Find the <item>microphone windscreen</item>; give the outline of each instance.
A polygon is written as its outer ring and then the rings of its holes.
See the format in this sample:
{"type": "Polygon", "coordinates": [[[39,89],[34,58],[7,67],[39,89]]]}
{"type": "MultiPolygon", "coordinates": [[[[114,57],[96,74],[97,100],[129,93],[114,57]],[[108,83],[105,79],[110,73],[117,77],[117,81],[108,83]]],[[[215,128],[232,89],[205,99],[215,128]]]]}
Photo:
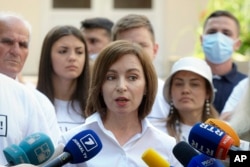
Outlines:
{"type": "Polygon", "coordinates": [[[182,141],[178,143],[174,146],[173,151],[173,153],[176,158],[183,166],[187,166],[192,159],[194,157],[198,155],[199,155],[197,151],[196,151],[187,143],[183,141],[182,141]]]}
{"type": "Polygon", "coordinates": [[[170,167],[169,161],[168,163],[159,153],[157,153],[154,149],[150,148],[144,152],[142,156],[143,161],[150,167],[170,167]]]}
{"type": "Polygon", "coordinates": [[[31,164],[36,165],[38,165],[45,162],[53,155],[54,151],[54,146],[50,138],[46,135],[42,133],[34,133],[34,134],[27,136],[19,145],[24,151],[29,159],[31,164]]]}
{"type": "Polygon", "coordinates": [[[20,145],[11,145],[3,150],[4,155],[9,165],[16,165],[24,163],[29,164],[37,165],[41,164],[45,162],[53,155],[54,151],[54,146],[50,138],[46,135],[42,133],[35,133],[28,136],[22,140],[19,144],[20,145]]]}
{"type": "Polygon", "coordinates": [[[66,145],[64,149],[64,152],[66,152],[70,153],[72,160],[69,162],[73,164],[80,163],[87,161],[93,157],[98,153],[99,153],[102,148],[102,144],[101,141],[95,132],[89,129],[81,132],[74,136],[66,145]]]}
{"type": "Polygon", "coordinates": [[[183,141],[182,141],[178,143],[177,143],[175,147],[173,149],[173,153],[175,156],[184,167],[224,167],[224,165],[221,161],[203,154],[198,153],[198,152],[187,143],[183,141]]]}
{"type": "Polygon", "coordinates": [[[5,158],[10,166],[16,165],[24,163],[30,163],[30,162],[25,152],[18,146],[14,144],[13,144],[9,146],[4,149],[3,150],[3,151],[5,158]]]}
{"type": "Polygon", "coordinates": [[[190,145],[198,150],[203,153],[209,156],[224,160],[227,156],[227,154],[229,150],[233,144],[233,139],[229,136],[223,131],[211,125],[203,123],[197,123],[191,128],[189,136],[188,141],[190,145]]]}
{"type": "Polygon", "coordinates": [[[240,139],[239,137],[233,128],[232,127],[231,128],[229,124],[221,120],[212,118],[210,118],[204,123],[209,124],[218,128],[226,132],[226,134],[227,134],[231,137],[232,137],[234,141],[233,145],[237,147],[241,146],[240,145],[240,139]]]}

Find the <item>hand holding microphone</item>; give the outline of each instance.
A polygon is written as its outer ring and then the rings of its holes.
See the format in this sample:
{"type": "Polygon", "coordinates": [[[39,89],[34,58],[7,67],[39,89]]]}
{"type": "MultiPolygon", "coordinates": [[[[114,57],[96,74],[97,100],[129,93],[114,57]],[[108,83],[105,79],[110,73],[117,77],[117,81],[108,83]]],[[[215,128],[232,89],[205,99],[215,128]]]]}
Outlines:
{"type": "Polygon", "coordinates": [[[169,161],[168,163],[159,153],[158,153],[153,149],[151,148],[147,150],[143,153],[142,158],[146,164],[150,167],[170,167],[169,161]]]}
{"type": "Polygon", "coordinates": [[[20,164],[24,163],[37,165],[41,164],[45,162],[53,155],[54,151],[54,147],[52,142],[50,138],[46,135],[42,133],[35,133],[33,134],[28,136],[18,145],[13,144],[4,149],[3,152],[8,164],[7,166],[11,166],[20,164]]]}
{"type": "Polygon", "coordinates": [[[71,139],[66,145],[64,148],[63,153],[51,161],[45,164],[44,167],[60,167],[68,163],[76,164],[85,162],[92,158],[99,153],[102,148],[102,144],[99,138],[95,132],[91,130],[85,130],[72,137],[71,139]]]}

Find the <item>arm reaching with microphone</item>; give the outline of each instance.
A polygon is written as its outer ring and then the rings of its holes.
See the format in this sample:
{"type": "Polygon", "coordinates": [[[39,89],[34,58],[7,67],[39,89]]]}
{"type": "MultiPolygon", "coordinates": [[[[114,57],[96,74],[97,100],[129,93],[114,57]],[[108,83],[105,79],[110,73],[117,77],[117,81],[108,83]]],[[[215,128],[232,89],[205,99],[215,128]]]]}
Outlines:
{"type": "Polygon", "coordinates": [[[102,148],[102,144],[101,141],[95,132],[91,130],[84,130],[77,134],[73,137],[71,139],[66,145],[62,154],[61,154],[57,157],[51,161],[44,165],[44,167],[60,167],[68,163],[76,164],[81,163],[87,161],[92,158],[99,153],[102,148]]]}

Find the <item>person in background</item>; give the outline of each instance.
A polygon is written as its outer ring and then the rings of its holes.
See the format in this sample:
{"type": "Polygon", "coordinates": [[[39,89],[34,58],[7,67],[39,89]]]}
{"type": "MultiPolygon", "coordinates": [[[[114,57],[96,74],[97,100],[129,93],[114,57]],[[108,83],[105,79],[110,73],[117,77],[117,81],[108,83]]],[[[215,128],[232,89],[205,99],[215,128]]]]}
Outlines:
{"type": "Polygon", "coordinates": [[[81,24],[80,30],[81,30],[87,42],[88,50],[89,57],[91,68],[100,51],[112,41],[111,38],[111,33],[112,27],[114,23],[110,19],[102,17],[95,17],[93,18],[89,18],[82,21],[81,24]]]}
{"type": "Polygon", "coordinates": [[[218,118],[218,113],[215,109],[213,105],[214,96],[212,78],[212,73],[210,68],[207,63],[203,60],[198,58],[192,57],[184,57],[175,62],[171,69],[170,74],[166,80],[164,86],[164,96],[166,100],[170,106],[170,110],[169,115],[167,119],[167,131],[169,135],[176,138],[177,142],[182,141],[188,142],[188,137],[191,129],[196,123],[200,122],[204,122],[210,118],[218,118]]]}
{"type": "MultiPolygon", "coordinates": [[[[22,140],[26,137],[34,133],[40,132],[45,134],[49,136],[55,147],[57,146],[58,138],[53,137],[55,132],[50,129],[55,127],[50,127],[46,118],[44,114],[44,110],[41,106],[33,91],[27,87],[4,74],[0,73],[0,151],[0,165],[5,165],[8,163],[4,155],[3,150],[8,147],[12,145],[12,144],[19,145],[22,140]]],[[[43,161],[45,157],[41,155],[47,155],[42,151],[36,155],[42,159],[39,160],[43,161]]],[[[11,155],[9,156],[17,157],[17,155],[11,155]]]]}
{"type": "MultiPolygon", "coordinates": [[[[248,79],[245,81],[244,82],[246,83],[244,88],[245,90],[245,91],[241,96],[240,100],[234,109],[230,112],[230,116],[228,117],[227,121],[231,126],[237,133],[238,134],[240,139],[250,142],[250,126],[249,122],[250,118],[250,105],[249,101],[250,97],[250,80],[248,79]]],[[[250,73],[250,69],[249,67],[248,74],[249,75],[250,73]]],[[[249,64],[250,66],[250,61],[249,64]]]]}
{"type": "MultiPolygon", "coordinates": [[[[234,89],[236,89],[246,76],[246,75],[238,71],[236,65],[233,61],[232,56],[234,52],[239,48],[241,44],[241,40],[239,39],[240,31],[240,27],[239,22],[236,17],[231,14],[230,12],[222,10],[217,10],[210,14],[205,21],[203,28],[203,33],[201,37],[202,47],[205,54],[205,58],[209,66],[211,67],[213,75],[213,82],[215,89],[215,96],[214,105],[220,115],[224,108],[226,103],[229,99],[229,97],[232,93],[234,89]]],[[[244,88],[237,90],[241,93],[233,92],[237,94],[235,96],[242,94],[244,92],[244,88]]]]}
{"type": "Polygon", "coordinates": [[[46,95],[54,105],[56,112],[58,123],[62,132],[65,132],[74,127],[84,123],[85,119],[84,110],[85,110],[88,93],[90,77],[89,70],[89,59],[87,51],[87,45],[85,40],[80,30],[75,27],[67,25],[62,26],[57,26],[51,29],[47,34],[43,42],[40,59],[38,77],[37,85],[37,89],[46,95]]]}
{"type": "MultiPolygon", "coordinates": [[[[30,23],[18,14],[10,12],[2,12],[0,15],[0,73],[1,73],[11,78],[17,82],[17,76],[22,70],[28,55],[29,51],[29,46],[31,31],[31,27],[30,23]]],[[[46,118],[46,123],[48,124],[49,128],[52,132],[50,137],[56,144],[61,134],[56,118],[55,111],[53,106],[47,97],[35,89],[30,87],[30,90],[34,93],[35,97],[39,103],[37,103],[43,111],[46,118]]],[[[7,131],[10,136],[15,135],[11,133],[15,133],[18,132],[18,128],[16,131],[7,131]]],[[[22,129],[20,133],[24,133],[25,129],[26,128],[22,129]]],[[[14,142],[18,142],[22,139],[20,138],[14,142]]],[[[41,125],[43,120],[41,119],[41,125]]],[[[15,105],[14,103],[10,105],[15,105]]],[[[34,114],[36,112],[34,109],[34,114]]],[[[30,124],[29,126],[34,126],[30,124]]],[[[18,112],[18,110],[15,111],[18,112]]],[[[28,115],[31,116],[33,115],[28,115]]],[[[8,137],[11,138],[13,137],[8,137]]]]}
{"type": "Polygon", "coordinates": [[[120,40],[111,43],[101,51],[93,67],[93,75],[91,80],[90,91],[88,98],[86,110],[87,118],[85,124],[79,126],[63,134],[62,143],[66,143],[76,134],[87,129],[91,129],[95,131],[100,138],[102,143],[102,149],[95,157],[83,163],[75,164],[71,164],[68,166],[94,166],[96,167],[111,166],[147,167],[146,163],[141,158],[142,154],[149,148],[154,148],[167,161],[172,165],[176,167],[181,166],[174,156],[172,150],[176,143],[175,139],[154,127],[146,118],[151,111],[154,100],[157,90],[157,76],[150,57],[143,50],[139,45],[125,40],[120,40]]]}
{"type": "Polygon", "coordinates": [[[232,92],[228,99],[222,112],[221,111],[220,119],[225,120],[223,121],[228,121],[231,117],[234,111],[239,109],[237,108],[242,99],[244,94],[245,94],[246,90],[248,87],[249,77],[247,77],[242,80],[232,92]],[[244,92],[241,91],[244,90],[244,92]]]}
{"type": "MultiPolygon", "coordinates": [[[[113,27],[112,32],[112,38],[114,41],[119,40],[127,40],[131,42],[139,44],[147,53],[150,57],[151,61],[153,62],[157,54],[158,49],[158,45],[155,40],[155,37],[153,27],[150,21],[147,17],[143,15],[134,14],[130,14],[121,18],[117,21],[113,27]]],[[[164,82],[161,78],[157,78],[158,82],[157,93],[152,110],[148,116],[149,119],[152,124],[158,128],[164,131],[166,131],[166,119],[168,115],[169,111],[169,106],[164,99],[163,94],[163,88],[164,82]]]]}

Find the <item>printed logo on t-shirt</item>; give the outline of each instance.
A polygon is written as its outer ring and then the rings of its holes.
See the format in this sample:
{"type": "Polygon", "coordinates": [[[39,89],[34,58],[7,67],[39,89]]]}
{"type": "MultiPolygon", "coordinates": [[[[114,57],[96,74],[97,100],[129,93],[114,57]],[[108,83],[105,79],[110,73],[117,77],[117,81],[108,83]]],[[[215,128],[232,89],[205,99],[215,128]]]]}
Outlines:
{"type": "Polygon", "coordinates": [[[7,115],[0,115],[0,136],[5,136],[6,138],[7,134],[7,115]]]}

